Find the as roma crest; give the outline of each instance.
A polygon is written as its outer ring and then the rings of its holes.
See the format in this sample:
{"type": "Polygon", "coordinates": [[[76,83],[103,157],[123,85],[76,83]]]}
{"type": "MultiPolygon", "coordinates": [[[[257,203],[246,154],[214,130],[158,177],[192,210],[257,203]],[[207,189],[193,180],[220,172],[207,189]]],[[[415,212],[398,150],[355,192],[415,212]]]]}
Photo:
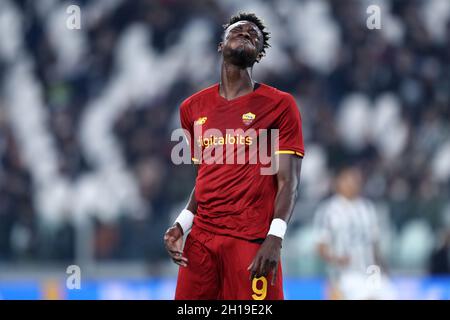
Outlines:
{"type": "Polygon", "coordinates": [[[256,117],[256,115],[250,112],[242,115],[242,120],[244,124],[248,126],[249,125],[251,124],[256,117]]]}

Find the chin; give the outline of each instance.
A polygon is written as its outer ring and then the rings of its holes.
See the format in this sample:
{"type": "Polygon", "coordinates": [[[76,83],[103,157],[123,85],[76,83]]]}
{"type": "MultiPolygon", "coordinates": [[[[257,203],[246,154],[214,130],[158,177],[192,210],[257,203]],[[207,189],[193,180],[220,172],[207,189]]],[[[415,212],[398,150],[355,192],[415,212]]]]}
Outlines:
{"type": "Polygon", "coordinates": [[[230,55],[229,55],[231,59],[230,60],[232,63],[241,67],[246,67],[244,68],[250,67],[253,65],[255,60],[254,53],[247,50],[245,50],[245,46],[240,46],[230,51],[230,55]]]}

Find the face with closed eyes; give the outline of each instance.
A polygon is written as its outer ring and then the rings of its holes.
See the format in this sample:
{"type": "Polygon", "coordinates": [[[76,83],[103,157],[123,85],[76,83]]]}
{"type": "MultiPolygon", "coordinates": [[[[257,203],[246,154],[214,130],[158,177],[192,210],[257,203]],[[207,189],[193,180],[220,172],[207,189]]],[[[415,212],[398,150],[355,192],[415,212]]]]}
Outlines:
{"type": "Polygon", "coordinates": [[[223,42],[219,43],[218,51],[221,52],[225,60],[233,64],[243,68],[252,67],[255,62],[259,62],[263,55],[262,51],[264,40],[262,32],[259,29],[254,23],[247,21],[238,21],[226,29],[224,33],[223,42]]]}

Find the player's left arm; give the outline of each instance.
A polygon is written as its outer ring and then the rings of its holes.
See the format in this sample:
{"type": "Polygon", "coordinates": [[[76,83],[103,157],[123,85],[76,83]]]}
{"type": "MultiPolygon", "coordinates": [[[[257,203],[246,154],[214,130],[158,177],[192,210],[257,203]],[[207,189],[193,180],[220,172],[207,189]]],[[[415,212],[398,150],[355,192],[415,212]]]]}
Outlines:
{"type": "Polygon", "coordinates": [[[379,213],[373,202],[367,201],[367,208],[369,215],[370,227],[371,235],[370,235],[372,243],[373,249],[374,263],[380,268],[383,273],[388,273],[388,268],[382,253],[380,240],[381,242],[381,230],[382,226],[379,217],[379,213]]]}
{"type": "Polygon", "coordinates": [[[287,224],[290,220],[297,198],[300,177],[302,158],[295,155],[287,154],[280,154],[275,157],[278,162],[278,168],[277,179],[278,189],[275,201],[274,214],[271,230],[274,228],[274,232],[270,231],[254,259],[249,268],[251,274],[251,278],[265,276],[273,272],[272,285],[274,284],[277,276],[278,265],[280,258],[280,254],[283,238],[279,233],[284,234],[287,224]],[[285,230],[276,230],[278,227],[285,230]]]}

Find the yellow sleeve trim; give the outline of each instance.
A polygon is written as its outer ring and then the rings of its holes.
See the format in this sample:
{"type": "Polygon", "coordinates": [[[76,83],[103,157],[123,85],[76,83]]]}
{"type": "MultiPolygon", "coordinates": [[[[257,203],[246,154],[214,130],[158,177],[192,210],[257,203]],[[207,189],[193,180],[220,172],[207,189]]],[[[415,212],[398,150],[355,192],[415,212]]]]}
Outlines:
{"type": "Polygon", "coordinates": [[[278,150],[280,151],[276,151],[275,154],[294,154],[298,156],[302,157],[305,155],[303,154],[302,153],[290,150],[278,150]]]}
{"type": "Polygon", "coordinates": [[[197,162],[201,161],[197,159],[195,159],[197,158],[192,158],[192,161],[197,162]]]}

